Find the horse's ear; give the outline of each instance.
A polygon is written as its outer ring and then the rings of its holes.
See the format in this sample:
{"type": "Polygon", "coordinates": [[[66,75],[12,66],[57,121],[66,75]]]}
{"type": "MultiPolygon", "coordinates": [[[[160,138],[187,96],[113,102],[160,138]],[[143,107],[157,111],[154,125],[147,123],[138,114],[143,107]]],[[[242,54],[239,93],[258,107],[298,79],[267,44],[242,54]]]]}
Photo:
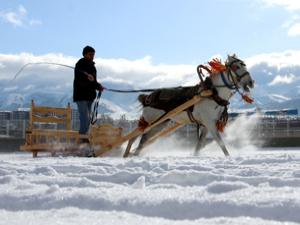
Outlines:
{"type": "Polygon", "coordinates": [[[234,53],[232,54],[228,54],[228,58],[237,58],[236,54],[234,53]]]}
{"type": "Polygon", "coordinates": [[[226,63],[228,63],[232,57],[232,55],[231,54],[227,54],[227,58],[225,62],[226,63]]]}

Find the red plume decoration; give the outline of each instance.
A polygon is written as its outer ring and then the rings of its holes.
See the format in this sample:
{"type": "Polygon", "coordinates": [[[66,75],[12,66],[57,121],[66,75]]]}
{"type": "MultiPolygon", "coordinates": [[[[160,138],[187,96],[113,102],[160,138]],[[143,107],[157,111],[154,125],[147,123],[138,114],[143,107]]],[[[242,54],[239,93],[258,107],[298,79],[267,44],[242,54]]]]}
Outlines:
{"type": "Polygon", "coordinates": [[[220,59],[215,58],[208,62],[208,63],[210,66],[212,70],[212,74],[213,73],[223,72],[226,71],[226,66],[223,64],[222,63],[220,59]]]}
{"type": "Polygon", "coordinates": [[[243,94],[242,95],[243,100],[250,104],[251,104],[255,101],[247,95],[243,94]]]}

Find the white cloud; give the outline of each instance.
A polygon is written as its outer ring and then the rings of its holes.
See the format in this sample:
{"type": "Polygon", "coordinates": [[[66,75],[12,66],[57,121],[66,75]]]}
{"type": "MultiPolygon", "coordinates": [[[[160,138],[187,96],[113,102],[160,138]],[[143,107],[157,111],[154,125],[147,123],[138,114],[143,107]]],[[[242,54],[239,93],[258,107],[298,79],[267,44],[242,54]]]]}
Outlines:
{"type": "Polygon", "coordinates": [[[286,84],[290,84],[294,82],[294,81],[297,80],[296,76],[294,74],[291,74],[287,75],[278,75],[272,80],[273,81],[269,83],[268,86],[272,86],[286,84]]]}
{"type": "Polygon", "coordinates": [[[28,25],[31,26],[36,25],[40,25],[42,22],[38,20],[33,19],[29,19],[27,15],[27,11],[25,7],[21,5],[19,5],[17,9],[13,11],[14,10],[6,10],[0,11],[0,18],[2,18],[2,20],[13,25],[17,27],[24,27],[28,25]]]}
{"type": "Polygon", "coordinates": [[[260,0],[260,1],[268,6],[281,6],[285,8],[290,11],[295,11],[300,10],[300,1],[298,0],[260,0]]]}
{"type": "MultiPolygon", "coordinates": [[[[135,88],[149,88],[166,87],[184,85],[193,85],[199,82],[199,79],[196,72],[196,65],[153,65],[150,57],[146,56],[145,58],[135,60],[119,59],[108,59],[96,58],[95,60],[98,72],[98,78],[100,82],[104,81],[117,84],[126,84],[131,85],[135,88]]],[[[59,63],[71,66],[74,66],[78,58],[62,55],[64,54],[50,54],[38,56],[28,53],[23,53],[16,55],[0,54],[0,62],[3,66],[0,69],[0,79],[5,79],[12,80],[21,67],[28,63],[41,62],[59,63]]],[[[38,65],[29,65],[19,74],[16,80],[23,78],[30,79],[34,82],[41,79],[50,82],[61,82],[67,84],[73,83],[73,72],[71,69],[59,66],[43,64],[45,65],[36,64],[38,65]]]]}
{"type": "Polygon", "coordinates": [[[278,102],[282,102],[287,101],[292,99],[283,95],[275,94],[270,94],[269,97],[271,99],[274,101],[278,102]]]}
{"type": "Polygon", "coordinates": [[[290,27],[288,31],[288,35],[293,37],[298,36],[300,36],[300,23],[295,23],[297,24],[294,24],[290,27]]]}
{"type": "Polygon", "coordinates": [[[13,86],[11,87],[7,87],[3,89],[4,92],[8,92],[18,90],[19,87],[17,86],[13,86]]]}
{"type": "Polygon", "coordinates": [[[131,61],[126,59],[96,59],[96,65],[99,66],[99,77],[107,81],[114,81],[117,83],[122,82],[126,83],[131,84],[138,88],[141,87],[146,88],[153,87],[157,87],[176,86],[186,84],[196,84],[199,80],[196,74],[196,66],[192,65],[166,65],[162,64],[158,65],[152,65],[151,57],[147,56],[141,59],[131,61]]]}
{"type": "Polygon", "coordinates": [[[284,23],[283,23],[282,27],[287,28],[287,32],[288,36],[293,37],[300,36],[300,19],[299,21],[300,14],[299,16],[300,10],[300,1],[298,0],[260,0],[262,3],[270,7],[276,7],[274,6],[281,7],[282,7],[290,12],[291,12],[291,18],[288,18],[288,21],[284,23]]]}
{"type": "Polygon", "coordinates": [[[260,63],[264,63],[268,65],[269,67],[273,67],[277,69],[278,71],[283,68],[294,67],[296,66],[300,67],[300,50],[286,50],[288,51],[270,53],[266,54],[261,54],[250,57],[245,60],[247,63],[248,67],[252,67],[260,63]]]}
{"type": "Polygon", "coordinates": [[[35,85],[28,85],[24,87],[23,90],[26,91],[33,90],[35,87],[35,85]]]}

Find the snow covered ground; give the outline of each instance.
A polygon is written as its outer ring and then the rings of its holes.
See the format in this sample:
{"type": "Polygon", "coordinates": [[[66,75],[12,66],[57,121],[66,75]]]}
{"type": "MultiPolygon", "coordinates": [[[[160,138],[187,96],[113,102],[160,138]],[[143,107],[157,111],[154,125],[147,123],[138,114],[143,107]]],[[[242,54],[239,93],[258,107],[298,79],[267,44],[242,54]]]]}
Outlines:
{"type": "Polygon", "coordinates": [[[219,149],[209,151],[205,150],[199,157],[192,156],[190,151],[167,150],[163,153],[159,151],[150,151],[142,157],[125,159],[118,157],[92,158],[64,157],[53,157],[43,156],[33,159],[30,154],[20,153],[6,153],[0,154],[0,224],[6,225],[25,224],[86,224],[91,225],[96,224],[115,225],[126,224],[130,225],[181,224],[190,225],[194,224],[251,225],[300,224],[300,149],[257,149],[252,147],[231,150],[232,156],[226,159],[219,149]]]}

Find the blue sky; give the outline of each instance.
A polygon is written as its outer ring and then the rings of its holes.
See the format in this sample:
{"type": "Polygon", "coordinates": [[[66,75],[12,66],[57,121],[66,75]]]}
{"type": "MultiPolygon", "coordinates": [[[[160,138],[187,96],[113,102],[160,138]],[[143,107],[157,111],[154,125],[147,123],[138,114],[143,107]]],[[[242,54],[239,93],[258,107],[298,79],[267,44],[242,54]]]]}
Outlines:
{"type": "Polygon", "coordinates": [[[68,56],[81,57],[82,47],[88,44],[96,48],[97,57],[106,58],[123,58],[132,60],[150,56],[154,64],[190,64],[204,61],[215,55],[225,55],[229,53],[236,53],[243,58],[253,56],[258,54],[300,49],[300,4],[298,0],[105,0],[43,0],[12,0],[0,2],[0,29],[1,33],[0,54],[17,54],[24,52],[40,55],[51,53],[61,53],[68,56]]]}

